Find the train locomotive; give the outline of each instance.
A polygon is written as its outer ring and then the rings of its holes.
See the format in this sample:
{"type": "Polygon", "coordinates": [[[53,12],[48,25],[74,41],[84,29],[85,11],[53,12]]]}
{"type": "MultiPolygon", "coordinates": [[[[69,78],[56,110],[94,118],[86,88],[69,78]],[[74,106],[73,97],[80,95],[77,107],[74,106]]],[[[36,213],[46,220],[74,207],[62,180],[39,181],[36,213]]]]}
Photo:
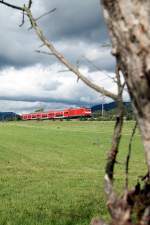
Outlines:
{"type": "Polygon", "coordinates": [[[82,107],[83,108],[74,108],[62,110],[57,110],[45,112],[39,112],[26,114],[22,114],[21,117],[22,120],[44,120],[48,119],[51,120],[60,119],[60,120],[64,119],[68,119],[83,118],[87,118],[92,116],[92,114],[91,109],[82,107]]]}

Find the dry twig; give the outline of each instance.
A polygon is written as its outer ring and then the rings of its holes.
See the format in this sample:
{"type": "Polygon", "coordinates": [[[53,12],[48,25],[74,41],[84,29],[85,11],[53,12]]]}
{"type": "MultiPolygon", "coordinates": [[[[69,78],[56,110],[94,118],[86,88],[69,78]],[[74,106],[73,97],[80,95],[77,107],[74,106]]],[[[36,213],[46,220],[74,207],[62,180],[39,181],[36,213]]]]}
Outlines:
{"type": "Polygon", "coordinates": [[[132,133],[129,141],[128,154],[126,158],[125,170],[126,178],[125,185],[127,191],[128,189],[128,180],[129,168],[129,164],[131,155],[132,147],[132,143],[134,136],[136,132],[137,124],[137,122],[136,122],[132,131],[132,133]]]}

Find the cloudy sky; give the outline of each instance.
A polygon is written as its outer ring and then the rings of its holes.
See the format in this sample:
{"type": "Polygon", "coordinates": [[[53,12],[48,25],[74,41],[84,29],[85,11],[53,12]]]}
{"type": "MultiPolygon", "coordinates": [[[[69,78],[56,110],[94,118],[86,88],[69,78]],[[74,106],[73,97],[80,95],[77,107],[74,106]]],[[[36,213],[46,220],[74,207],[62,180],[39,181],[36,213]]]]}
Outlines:
{"type": "MultiPolygon", "coordinates": [[[[1,39],[0,44],[0,111],[31,112],[43,106],[45,110],[62,108],[66,107],[89,106],[102,102],[102,96],[89,88],[81,81],[77,82],[75,75],[70,72],[65,72],[65,67],[58,62],[53,56],[39,54],[35,52],[41,44],[37,38],[33,30],[27,31],[30,26],[27,18],[25,25],[20,28],[19,25],[22,19],[21,13],[15,10],[10,9],[0,4],[0,35],[1,39]]],[[[94,82],[103,86],[109,90],[115,91],[115,86],[107,75],[114,76],[114,69],[115,61],[111,55],[111,49],[102,47],[103,44],[109,42],[107,31],[101,10],[99,0],[41,0],[34,0],[32,10],[35,18],[55,7],[58,9],[52,14],[42,18],[39,23],[48,39],[52,41],[55,46],[69,59],[71,63],[76,63],[78,59],[80,62],[80,70],[90,79],[94,82]],[[102,71],[99,71],[85,59],[87,58],[102,71]]],[[[11,3],[20,5],[29,2],[26,0],[7,0],[11,3]]]]}

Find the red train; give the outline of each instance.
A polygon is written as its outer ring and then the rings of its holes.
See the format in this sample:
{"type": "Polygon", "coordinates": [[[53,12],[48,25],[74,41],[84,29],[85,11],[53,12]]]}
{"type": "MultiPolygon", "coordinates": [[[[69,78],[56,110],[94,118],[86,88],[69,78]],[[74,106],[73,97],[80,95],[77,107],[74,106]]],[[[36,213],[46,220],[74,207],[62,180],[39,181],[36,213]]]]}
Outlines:
{"type": "Polygon", "coordinates": [[[69,118],[67,119],[76,118],[84,118],[91,117],[91,109],[87,108],[83,108],[85,107],[81,108],[74,108],[62,110],[51,111],[45,112],[39,112],[27,114],[22,114],[21,117],[22,120],[35,120],[40,119],[38,120],[42,119],[40,120],[47,119],[65,119],[69,118]]]}

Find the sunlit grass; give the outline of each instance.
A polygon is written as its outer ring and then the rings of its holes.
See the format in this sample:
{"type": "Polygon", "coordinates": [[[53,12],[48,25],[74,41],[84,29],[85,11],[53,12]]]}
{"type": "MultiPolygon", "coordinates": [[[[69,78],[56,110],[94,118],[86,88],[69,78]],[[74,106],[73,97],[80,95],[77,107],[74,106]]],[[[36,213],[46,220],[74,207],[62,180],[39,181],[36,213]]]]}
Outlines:
{"type": "MultiPolygon", "coordinates": [[[[101,214],[105,219],[107,216],[105,202],[105,195],[103,189],[103,183],[104,169],[108,150],[111,144],[111,136],[113,129],[113,122],[71,121],[56,122],[47,121],[41,122],[12,122],[0,124],[0,211],[0,224],[7,225],[73,225],[87,225],[92,217],[101,214]]],[[[138,176],[142,175],[146,169],[144,163],[144,156],[139,133],[137,132],[134,139],[132,157],[130,167],[130,186],[136,181],[138,176]]],[[[124,187],[124,163],[128,148],[128,142],[134,122],[125,123],[124,134],[121,144],[121,148],[118,159],[121,164],[117,164],[116,181],[116,188],[119,190],[124,187]]]]}

